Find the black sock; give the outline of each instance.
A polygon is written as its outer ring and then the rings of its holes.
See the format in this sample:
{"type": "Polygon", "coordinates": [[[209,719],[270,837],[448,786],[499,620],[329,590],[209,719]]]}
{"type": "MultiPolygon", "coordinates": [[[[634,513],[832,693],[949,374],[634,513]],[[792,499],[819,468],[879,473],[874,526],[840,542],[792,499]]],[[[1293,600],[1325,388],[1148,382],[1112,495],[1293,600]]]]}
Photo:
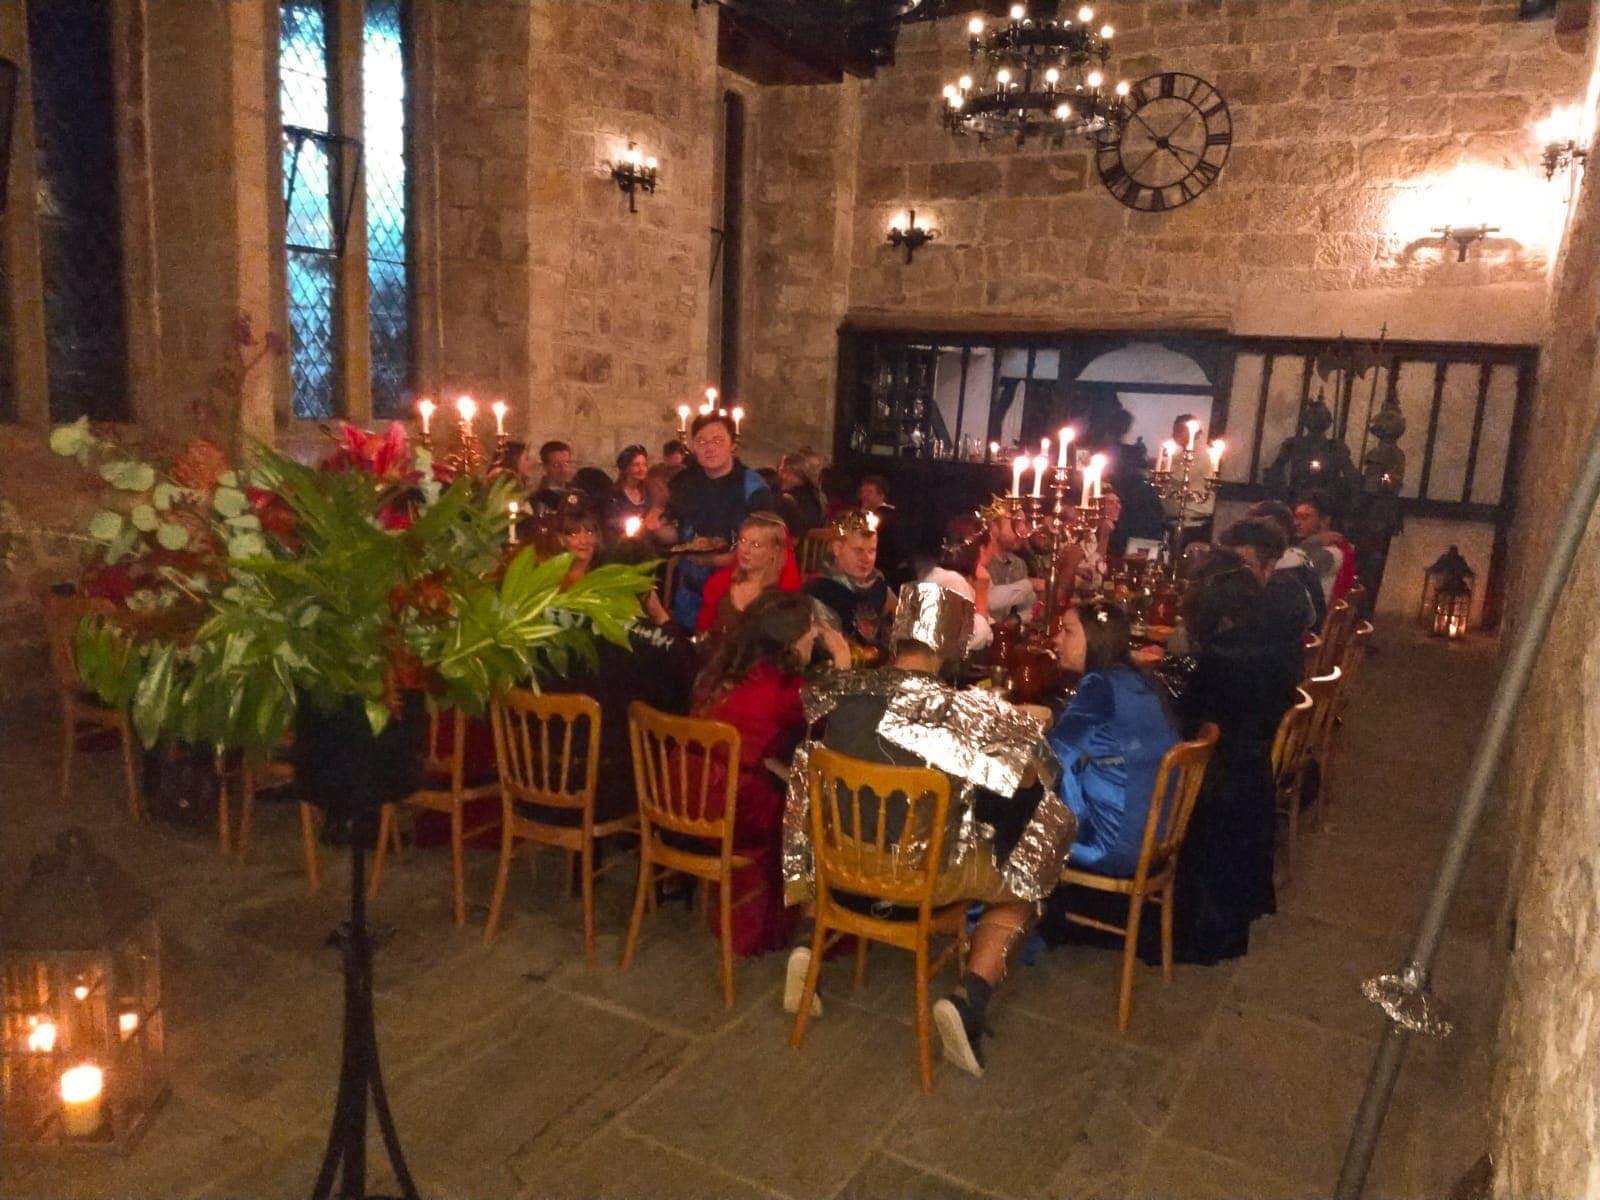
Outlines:
{"type": "Polygon", "coordinates": [[[963,976],[962,985],[965,992],[973,1022],[974,1028],[981,1031],[985,1025],[986,1007],[993,990],[992,984],[970,971],[963,976]]]}

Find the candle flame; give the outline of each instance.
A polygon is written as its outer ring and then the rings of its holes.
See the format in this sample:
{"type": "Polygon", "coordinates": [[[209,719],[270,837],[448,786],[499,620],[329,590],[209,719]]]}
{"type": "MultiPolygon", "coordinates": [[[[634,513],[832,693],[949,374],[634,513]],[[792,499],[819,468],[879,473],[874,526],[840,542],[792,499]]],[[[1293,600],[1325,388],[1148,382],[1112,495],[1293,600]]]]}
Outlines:
{"type": "Polygon", "coordinates": [[[57,1038],[57,1026],[52,1022],[34,1017],[29,1019],[30,1028],[26,1040],[27,1049],[34,1053],[48,1054],[54,1050],[57,1038]]]}
{"type": "Polygon", "coordinates": [[[437,406],[433,400],[426,398],[417,401],[416,408],[422,420],[425,424],[432,418],[437,406]]]}
{"type": "Polygon", "coordinates": [[[477,403],[468,395],[462,395],[457,402],[457,408],[461,421],[470,423],[474,420],[477,410],[477,403]]]}
{"type": "Polygon", "coordinates": [[[60,1091],[63,1101],[70,1104],[80,1104],[92,1100],[101,1095],[104,1083],[104,1074],[101,1068],[92,1064],[83,1064],[66,1070],[61,1076],[60,1091]]]}
{"type": "Polygon", "coordinates": [[[124,1038],[132,1035],[139,1028],[140,1020],[138,1012],[127,1011],[119,1014],[118,1022],[119,1031],[124,1038]]]}
{"type": "Polygon", "coordinates": [[[642,519],[636,515],[627,517],[624,523],[624,532],[626,537],[631,538],[636,537],[642,529],[642,519]]]}
{"type": "Polygon", "coordinates": [[[877,513],[868,511],[865,515],[865,522],[869,531],[875,533],[879,530],[880,518],[877,513]]]}

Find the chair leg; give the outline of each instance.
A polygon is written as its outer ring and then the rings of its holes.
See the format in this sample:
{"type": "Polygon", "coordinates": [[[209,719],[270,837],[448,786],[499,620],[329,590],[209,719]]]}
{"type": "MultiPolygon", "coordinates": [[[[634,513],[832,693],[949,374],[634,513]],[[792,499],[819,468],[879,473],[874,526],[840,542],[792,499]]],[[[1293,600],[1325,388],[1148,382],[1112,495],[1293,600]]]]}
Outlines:
{"type": "Polygon", "coordinates": [[[797,1010],[795,1024],[791,1034],[790,1045],[797,1048],[802,1044],[807,1021],[811,1011],[816,993],[826,945],[826,928],[820,917],[814,920],[814,925],[811,960],[797,1010]]]}
{"type": "Polygon", "coordinates": [[[1136,894],[1130,898],[1129,916],[1125,936],[1118,1007],[1118,1028],[1122,1033],[1126,1031],[1131,1020],[1132,996],[1137,950],[1138,934],[1145,902],[1145,896],[1136,894]]]}
{"type": "Polygon", "coordinates": [[[1161,902],[1161,946],[1163,981],[1167,984],[1172,983],[1175,894],[1175,882],[1169,882],[1163,892],[1161,902]]]}
{"type": "Polygon", "coordinates": [[[255,800],[255,779],[253,770],[247,762],[241,765],[240,788],[240,808],[239,823],[235,838],[234,850],[236,857],[243,861],[253,829],[253,812],[255,800]]]}
{"type": "Polygon", "coordinates": [[[593,963],[596,946],[594,897],[594,841],[592,835],[586,834],[581,855],[581,865],[582,877],[581,881],[586,961],[593,963]]]}
{"type": "Polygon", "coordinates": [[[319,885],[319,867],[313,806],[304,802],[298,804],[303,856],[310,891],[315,891],[319,885]]]}
{"type": "Polygon", "coordinates": [[[385,804],[381,806],[379,825],[368,884],[367,897],[368,902],[375,900],[378,893],[386,851],[394,830],[395,822],[395,804],[385,804]]]}
{"type": "Polygon", "coordinates": [[[929,996],[929,974],[928,970],[929,934],[926,929],[921,929],[915,953],[915,1022],[921,1090],[927,1092],[932,1090],[931,1014],[929,996]]]}
{"type": "Polygon", "coordinates": [[[120,738],[124,777],[131,819],[136,823],[142,819],[142,807],[138,788],[133,737],[131,726],[125,718],[120,728],[120,738]]]}
{"type": "Polygon", "coordinates": [[[649,853],[648,840],[650,835],[648,829],[641,832],[637,888],[620,962],[620,969],[626,970],[630,965],[636,946],[647,904],[654,889],[653,868],[649,853]]]}
{"type": "Polygon", "coordinates": [[[866,938],[858,936],[855,963],[853,990],[859,991],[865,980],[869,942],[866,938]]]}
{"type": "Polygon", "coordinates": [[[724,876],[717,881],[717,888],[720,918],[720,955],[725,1008],[733,1008],[735,998],[734,985],[731,916],[731,890],[728,877],[732,868],[724,863],[724,876]]]}
{"type": "Polygon", "coordinates": [[[515,841],[511,826],[507,823],[502,826],[501,835],[502,844],[498,872],[484,934],[484,941],[487,945],[493,938],[499,921],[508,884],[510,867],[515,841]]]}
{"type": "Polygon", "coordinates": [[[453,891],[453,911],[455,924],[459,927],[465,924],[464,876],[464,817],[462,805],[459,800],[453,804],[451,812],[451,844],[453,891]]]}
{"type": "Polygon", "coordinates": [[[75,719],[70,702],[64,704],[62,757],[59,775],[59,799],[63,804],[69,797],[72,766],[76,745],[75,719]]]}

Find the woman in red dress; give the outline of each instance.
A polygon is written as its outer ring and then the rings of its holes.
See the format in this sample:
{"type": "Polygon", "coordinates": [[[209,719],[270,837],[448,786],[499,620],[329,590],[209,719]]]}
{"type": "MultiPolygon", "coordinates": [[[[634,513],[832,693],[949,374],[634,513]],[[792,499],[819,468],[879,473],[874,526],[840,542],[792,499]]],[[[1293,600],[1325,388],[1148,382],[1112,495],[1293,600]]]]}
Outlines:
{"type": "Polygon", "coordinates": [[[781,518],[772,513],[758,511],[750,515],[741,526],[735,546],[735,561],[711,575],[704,587],[697,625],[699,631],[726,635],[756,599],[770,591],[795,592],[800,590],[802,579],[792,548],[787,527],[781,518]]]}
{"type": "MultiPolygon", "coordinates": [[[[785,796],[782,784],[763,764],[768,757],[787,763],[805,730],[800,696],[805,668],[819,642],[836,668],[850,668],[849,646],[838,631],[818,621],[815,603],[806,595],[779,592],[762,595],[752,602],[735,629],[721,641],[697,684],[694,714],[725,722],[740,730],[739,776],[735,810],[734,849],[753,863],[734,872],[731,891],[733,950],[743,956],[789,948],[796,913],[784,906],[781,873],[781,835],[785,796]]],[[[722,794],[714,767],[712,797],[722,794]]],[[[721,816],[720,808],[707,805],[707,817],[721,816]]]]}

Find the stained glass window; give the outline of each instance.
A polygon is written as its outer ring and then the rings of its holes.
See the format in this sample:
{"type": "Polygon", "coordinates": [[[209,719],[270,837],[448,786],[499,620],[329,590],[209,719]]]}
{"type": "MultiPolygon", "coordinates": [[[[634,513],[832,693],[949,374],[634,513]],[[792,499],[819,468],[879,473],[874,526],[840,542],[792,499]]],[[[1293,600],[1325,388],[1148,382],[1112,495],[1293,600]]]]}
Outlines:
{"type": "Polygon", "coordinates": [[[336,383],[338,266],[333,229],[335,171],[329,144],[309,134],[333,132],[330,57],[331,31],[327,0],[282,0],[280,34],[280,100],[284,130],[284,174],[288,204],[286,220],[287,278],[294,416],[318,420],[338,413],[336,383]]]}
{"type": "Polygon", "coordinates": [[[366,0],[363,45],[364,135],[372,406],[376,416],[397,416],[408,406],[412,381],[412,272],[409,230],[410,209],[407,145],[407,13],[405,0],[366,0]]]}
{"type": "Polygon", "coordinates": [[[27,4],[27,34],[32,80],[38,211],[50,414],[53,421],[70,420],[85,414],[96,419],[125,419],[129,416],[121,218],[118,189],[111,8],[104,0],[52,0],[27,4]]]}

